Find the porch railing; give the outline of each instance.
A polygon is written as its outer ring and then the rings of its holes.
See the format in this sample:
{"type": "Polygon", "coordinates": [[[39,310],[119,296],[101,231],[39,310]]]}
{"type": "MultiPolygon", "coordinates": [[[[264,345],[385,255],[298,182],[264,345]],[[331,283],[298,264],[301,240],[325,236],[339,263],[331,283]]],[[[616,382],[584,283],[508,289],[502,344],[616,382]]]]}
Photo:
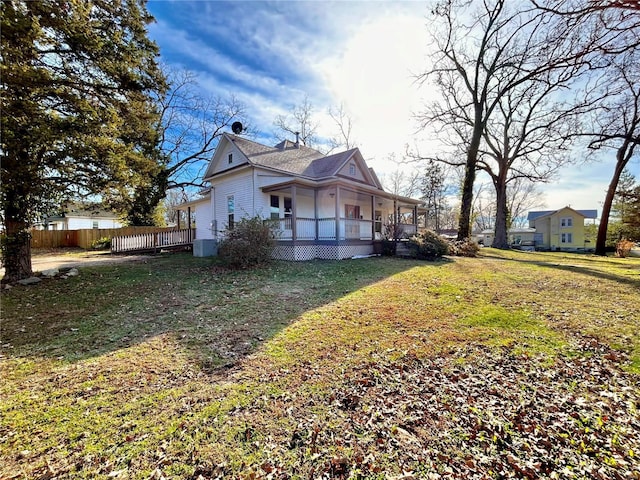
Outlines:
{"type": "Polygon", "coordinates": [[[112,237],[111,242],[111,253],[118,253],[136,251],[148,251],[166,247],[171,247],[184,246],[192,244],[195,237],[195,229],[183,229],[179,230],[174,230],[112,237]]]}
{"type": "Polygon", "coordinates": [[[413,224],[398,224],[399,230],[400,228],[401,237],[409,237],[413,235],[417,234],[417,225],[413,224]]]}
{"type": "MultiPolygon", "coordinates": [[[[295,229],[295,240],[336,240],[336,217],[316,218],[296,218],[295,229]]],[[[373,236],[372,232],[373,222],[372,220],[340,218],[338,226],[338,239],[343,240],[372,240],[373,236]]],[[[283,240],[285,241],[294,239],[294,232],[292,218],[275,219],[266,221],[277,235],[278,240],[283,240]]]]}
{"type": "Polygon", "coordinates": [[[340,239],[354,240],[372,240],[372,221],[370,220],[340,218],[340,239]]]}

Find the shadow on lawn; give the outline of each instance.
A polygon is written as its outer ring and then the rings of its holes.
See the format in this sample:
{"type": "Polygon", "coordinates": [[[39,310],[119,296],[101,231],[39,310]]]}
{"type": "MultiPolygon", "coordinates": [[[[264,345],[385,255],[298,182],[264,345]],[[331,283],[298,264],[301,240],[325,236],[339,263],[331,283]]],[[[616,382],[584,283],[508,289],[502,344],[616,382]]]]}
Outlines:
{"type": "Polygon", "coordinates": [[[230,271],[216,266],[215,260],[195,258],[187,254],[175,254],[143,263],[83,268],[79,277],[65,280],[49,280],[32,287],[18,287],[3,293],[2,352],[5,357],[48,357],[73,362],[102,355],[140,344],[160,335],[170,335],[207,371],[231,365],[255,350],[305,312],[330,303],[363,287],[419,265],[434,268],[444,264],[391,258],[374,258],[338,261],[278,262],[263,268],[247,271],[230,271]]]}
{"type": "Polygon", "coordinates": [[[557,263],[558,259],[550,258],[546,260],[542,260],[537,258],[506,258],[496,255],[488,254],[483,257],[499,260],[530,264],[542,267],[555,269],[592,276],[599,279],[605,279],[639,288],[640,288],[640,261],[633,265],[623,265],[602,259],[590,257],[585,257],[584,260],[592,264],[606,268],[614,268],[622,270],[636,270],[637,279],[628,275],[615,273],[581,265],[557,263]]]}

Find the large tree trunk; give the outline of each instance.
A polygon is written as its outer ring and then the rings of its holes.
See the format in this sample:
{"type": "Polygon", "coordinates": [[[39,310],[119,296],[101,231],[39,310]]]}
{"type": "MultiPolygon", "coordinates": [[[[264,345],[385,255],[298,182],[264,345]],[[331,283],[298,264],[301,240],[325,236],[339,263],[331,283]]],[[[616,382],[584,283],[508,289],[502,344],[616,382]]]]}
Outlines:
{"type": "Polygon", "coordinates": [[[5,273],[1,283],[12,283],[32,276],[31,250],[30,241],[31,237],[28,227],[25,223],[6,218],[6,237],[3,241],[2,252],[2,257],[5,273]]]}
{"type": "Polygon", "coordinates": [[[481,109],[476,107],[475,119],[476,119],[471,140],[467,152],[467,156],[465,170],[465,176],[463,184],[460,215],[457,240],[463,240],[471,237],[471,214],[473,199],[473,189],[475,181],[477,161],[480,143],[484,126],[481,120],[481,109]]]}
{"type": "Polygon", "coordinates": [[[595,254],[603,256],[606,255],[606,241],[608,224],[612,206],[620,177],[628,161],[628,156],[626,155],[629,144],[627,141],[618,149],[616,157],[617,161],[613,176],[607,191],[597,235],[595,254]]]}
{"type": "Polygon", "coordinates": [[[505,179],[500,175],[494,182],[496,193],[496,217],[494,237],[492,244],[492,247],[502,249],[509,249],[507,230],[508,228],[507,222],[508,216],[507,193],[507,187],[505,179]]]}

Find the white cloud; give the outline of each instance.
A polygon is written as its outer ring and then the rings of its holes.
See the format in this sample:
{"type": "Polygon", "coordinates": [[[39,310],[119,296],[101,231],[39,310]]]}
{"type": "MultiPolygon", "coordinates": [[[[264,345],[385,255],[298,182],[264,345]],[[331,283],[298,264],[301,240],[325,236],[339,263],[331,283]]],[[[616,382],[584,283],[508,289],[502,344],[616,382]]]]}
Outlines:
{"type": "Polygon", "coordinates": [[[354,135],[358,140],[363,154],[368,158],[375,158],[370,162],[378,171],[390,170],[384,161],[392,152],[399,159],[404,152],[406,144],[414,144],[416,124],[411,114],[420,109],[422,94],[415,81],[415,74],[424,71],[427,52],[427,33],[422,16],[416,12],[412,15],[407,13],[389,14],[368,20],[360,26],[337,54],[318,65],[318,72],[325,80],[337,103],[343,102],[354,119],[354,135]]]}

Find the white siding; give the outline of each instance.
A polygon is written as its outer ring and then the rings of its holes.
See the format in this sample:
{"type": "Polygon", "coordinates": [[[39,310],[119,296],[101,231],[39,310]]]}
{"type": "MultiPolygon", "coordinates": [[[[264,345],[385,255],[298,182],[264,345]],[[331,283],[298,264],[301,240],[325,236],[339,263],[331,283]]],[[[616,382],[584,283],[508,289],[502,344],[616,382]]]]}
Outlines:
{"type": "Polygon", "coordinates": [[[216,164],[214,165],[214,169],[212,173],[219,173],[239,166],[240,165],[248,163],[246,158],[234,144],[227,142],[226,147],[221,152],[216,151],[216,164]],[[232,154],[232,160],[229,164],[229,155],[232,154]]]}
{"type": "Polygon", "coordinates": [[[296,206],[296,214],[298,217],[309,218],[315,218],[314,205],[314,199],[313,197],[298,195],[296,198],[297,201],[296,206]]]}
{"type": "Polygon", "coordinates": [[[66,229],[70,230],[89,229],[94,228],[94,222],[98,222],[97,228],[102,229],[120,228],[124,225],[119,220],[111,218],[99,218],[77,217],[67,217],[67,225],[66,229]]]}
{"type": "Polygon", "coordinates": [[[229,196],[233,195],[234,199],[234,221],[238,221],[244,217],[250,217],[255,215],[254,202],[253,177],[251,173],[246,171],[236,175],[227,177],[220,183],[212,183],[213,193],[212,197],[213,201],[214,213],[213,219],[216,220],[218,232],[226,229],[228,223],[227,200],[229,196]]]}
{"type": "Polygon", "coordinates": [[[194,206],[196,229],[196,239],[210,239],[214,238],[211,228],[212,214],[211,206],[210,202],[202,202],[194,206]]]}
{"type": "Polygon", "coordinates": [[[270,172],[264,170],[256,169],[255,171],[256,187],[257,189],[294,180],[296,178],[292,176],[280,175],[270,172]]]}
{"type": "Polygon", "coordinates": [[[340,175],[361,181],[366,181],[366,178],[362,171],[358,162],[352,157],[343,167],[338,173],[340,175]],[[351,173],[351,169],[350,165],[354,165],[355,169],[355,173],[353,174],[351,173]]]}

